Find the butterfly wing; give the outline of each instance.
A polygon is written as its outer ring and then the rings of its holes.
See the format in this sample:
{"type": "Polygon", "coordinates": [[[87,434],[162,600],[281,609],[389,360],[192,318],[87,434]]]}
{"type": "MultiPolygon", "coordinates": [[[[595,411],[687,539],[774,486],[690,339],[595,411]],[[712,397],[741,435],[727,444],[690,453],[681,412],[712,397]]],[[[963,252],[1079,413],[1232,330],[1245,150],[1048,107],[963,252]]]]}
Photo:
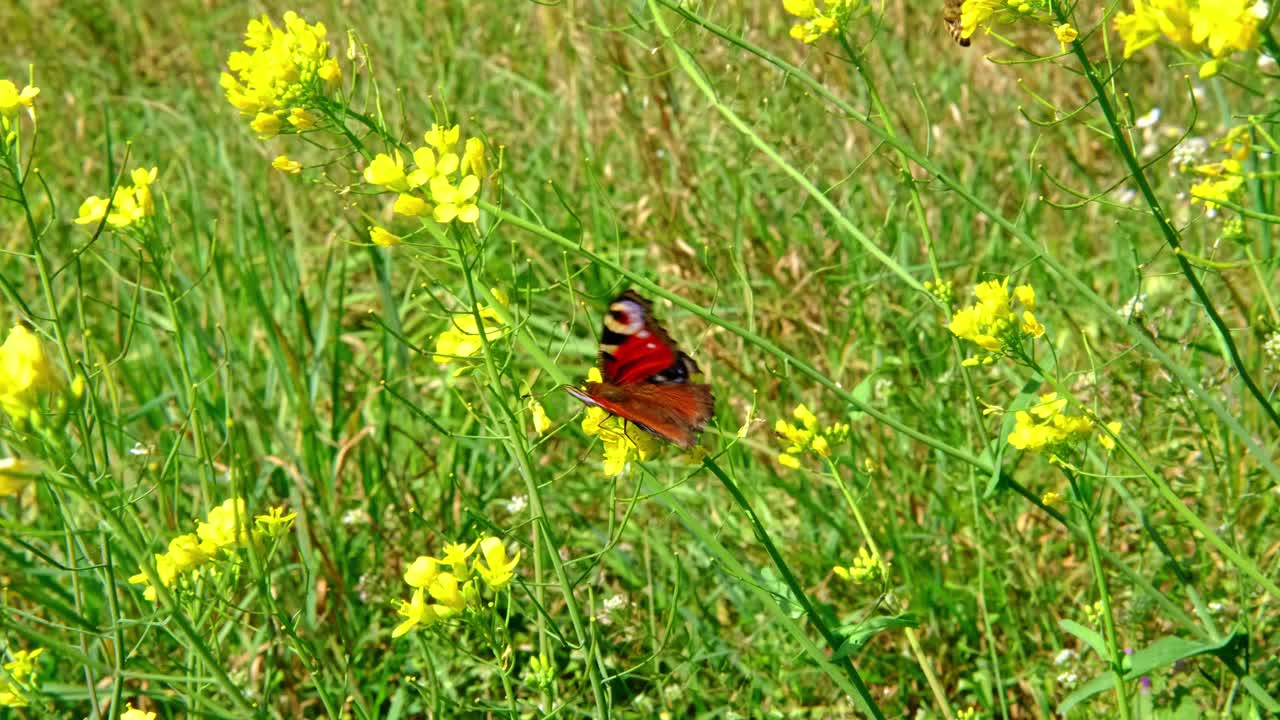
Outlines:
{"type": "Polygon", "coordinates": [[[960,45],[966,47],[970,46],[970,39],[962,36],[962,10],[963,0],[944,0],[943,13],[943,19],[946,24],[951,37],[960,45]]]}
{"type": "Polygon", "coordinates": [[[695,362],[679,349],[668,333],[652,318],[652,306],[648,301],[629,289],[611,303],[603,324],[599,360],[601,374],[605,381],[618,385],[647,382],[686,382],[689,376],[699,371],[695,362]]]}
{"type": "Polygon", "coordinates": [[[702,431],[714,412],[714,401],[709,385],[694,383],[647,383],[625,386],[588,382],[583,389],[565,387],[569,393],[580,400],[633,423],[654,435],[686,449],[693,447],[696,443],[698,434],[702,431]]]}

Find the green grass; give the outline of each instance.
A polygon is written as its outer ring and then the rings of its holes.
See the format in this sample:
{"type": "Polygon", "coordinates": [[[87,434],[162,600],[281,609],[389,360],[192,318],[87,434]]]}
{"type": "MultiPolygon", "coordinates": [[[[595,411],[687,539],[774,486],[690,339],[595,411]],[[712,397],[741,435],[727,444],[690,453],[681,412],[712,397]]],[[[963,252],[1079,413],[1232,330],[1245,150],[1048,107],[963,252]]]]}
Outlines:
{"type": "Polygon", "coordinates": [[[1071,718],[1266,718],[1280,713],[1280,581],[1277,356],[1263,347],[1277,332],[1275,77],[1241,52],[1218,78],[1195,79],[1202,58],[1157,45],[1122,63],[1122,43],[1099,5],[1074,8],[1079,54],[1061,51],[1048,25],[1026,20],[953,46],[932,4],[889,3],[809,47],[790,38],[782,3],[307,3],[292,9],[326,26],[342,67],[346,130],[257,140],[217,84],[252,15],[242,6],[183,2],[164,8],[125,1],[0,8],[10,42],[0,75],[23,82],[34,65],[38,134],[22,114],[21,159],[0,180],[0,321],[34,327],[62,378],[86,377],[84,399],[48,393],[45,431],[0,415],[0,455],[38,462],[40,475],[0,503],[3,657],[44,647],[20,717],[119,717],[128,702],[161,717],[775,717],[1050,718],[1067,702],[1071,718]],[[611,478],[601,471],[601,441],[582,432],[582,406],[558,388],[586,377],[610,298],[636,287],[715,388],[716,415],[695,455],[671,447],[611,478]],[[359,175],[374,154],[409,145],[445,117],[485,140],[501,181],[486,181],[479,225],[434,225],[397,248],[370,246],[367,227],[417,228],[359,175]],[[486,534],[522,552],[514,582],[452,620],[393,639],[410,562],[486,534]],[[298,515],[288,534],[221,554],[209,572],[148,599],[129,576],[157,573],[153,557],[235,495],[253,516],[281,504],[298,515]],[[1030,356],[965,367],[978,348],[946,330],[978,282],[1005,277],[1034,286],[1044,334],[1030,356]],[[1060,451],[1068,467],[1007,444],[1016,412],[1052,390],[1073,400],[1068,413],[1123,423],[1113,452],[1094,439],[1060,451]],[[1187,196],[1197,178],[1162,155],[1188,135],[1213,140],[1248,126],[1247,182],[1215,218],[1187,196]],[[157,167],[158,211],[145,238],[71,222],[85,196],[108,196],[122,168],[157,167]],[[490,287],[510,297],[482,321],[508,327],[472,358],[434,363],[435,342],[456,315],[495,304],[490,287]],[[790,443],[773,430],[802,402],[824,426],[850,424],[828,458],[802,451],[795,469],[777,459],[790,443]],[[840,577],[863,550],[883,565],[863,583],[840,577]],[[528,403],[545,405],[553,430],[534,433],[528,403]],[[269,167],[284,153],[309,167],[296,177],[269,167]],[[1117,310],[1142,293],[1146,312],[1129,320],[1117,310]],[[1245,242],[1227,236],[1243,209],[1245,242]],[[924,288],[953,282],[950,300],[924,288]]]}

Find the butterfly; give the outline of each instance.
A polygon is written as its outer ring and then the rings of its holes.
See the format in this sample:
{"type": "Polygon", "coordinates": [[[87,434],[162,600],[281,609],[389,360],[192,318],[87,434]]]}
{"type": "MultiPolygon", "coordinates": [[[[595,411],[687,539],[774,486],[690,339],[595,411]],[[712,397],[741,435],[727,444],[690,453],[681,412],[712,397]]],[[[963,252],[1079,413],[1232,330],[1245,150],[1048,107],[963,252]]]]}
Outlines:
{"type": "Polygon", "coordinates": [[[953,39],[960,45],[966,47],[970,46],[970,39],[962,36],[962,10],[963,0],[943,0],[944,4],[942,14],[943,19],[947,26],[949,32],[953,39]]]}
{"type": "Polygon", "coordinates": [[[679,349],[669,335],[653,318],[651,302],[629,289],[611,302],[603,321],[598,365],[604,382],[586,382],[581,389],[569,386],[565,388],[571,395],[583,402],[633,423],[649,433],[686,449],[692,448],[714,411],[714,399],[709,385],[692,382],[691,377],[700,371],[694,360],[679,349]]]}

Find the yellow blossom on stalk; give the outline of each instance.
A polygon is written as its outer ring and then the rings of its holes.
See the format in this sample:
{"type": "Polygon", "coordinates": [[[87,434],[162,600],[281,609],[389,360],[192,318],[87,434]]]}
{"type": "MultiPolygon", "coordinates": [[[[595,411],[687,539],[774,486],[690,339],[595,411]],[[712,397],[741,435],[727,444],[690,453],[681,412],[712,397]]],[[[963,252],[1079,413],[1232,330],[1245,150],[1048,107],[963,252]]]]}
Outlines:
{"type": "Polygon", "coordinates": [[[194,534],[185,534],[174,538],[169,542],[167,556],[176,571],[180,573],[197,568],[210,559],[214,548],[206,544],[202,544],[200,537],[194,534]]]}
{"type": "Polygon", "coordinates": [[[364,171],[363,178],[367,183],[379,186],[393,191],[402,192],[410,189],[409,183],[405,174],[403,158],[397,150],[391,155],[381,153],[377,154],[364,171]]]}
{"type": "Polygon", "coordinates": [[[197,534],[209,553],[235,545],[243,545],[247,539],[247,529],[248,518],[244,498],[228,498],[218,506],[211,509],[205,520],[198,523],[197,534]]]}
{"type": "Polygon", "coordinates": [[[38,407],[41,395],[58,390],[62,384],[41,341],[25,324],[19,323],[13,327],[0,349],[0,408],[16,422],[25,419],[38,407]]]}
{"type": "Polygon", "coordinates": [[[792,412],[793,418],[799,421],[799,425],[794,425],[787,421],[780,419],[775,422],[775,432],[791,444],[777,456],[778,463],[797,470],[801,465],[798,456],[806,451],[810,451],[823,458],[829,458],[832,452],[831,443],[843,441],[849,434],[850,428],[849,424],[836,423],[822,429],[818,419],[803,403],[796,406],[792,412]]]}
{"type": "MultiPolygon", "coordinates": [[[[1014,449],[1056,452],[1059,447],[1082,441],[1090,437],[1096,430],[1094,423],[1087,417],[1065,413],[1069,401],[1052,392],[1041,396],[1038,403],[1026,411],[1018,411],[1015,415],[1015,428],[1007,437],[1008,442],[1014,449]]],[[[1114,422],[1107,425],[1109,429],[1119,430],[1120,423],[1114,422]]],[[[1100,439],[1099,443],[1106,447],[1107,442],[1100,439]]]]}
{"type": "Polygon", "coordinates": [[[290,159],[285,155],[279,155],[271,163],[272,167],[282,172],[289,174],[299,174],[303,167],[301,163],[290,159]]]}
{"type": "Polygon", "coordinates": [[[794,25],[790,31],[790,37],[811,44],[826,35],[844,29],[854,12],[861,4],[861,0],[824,0],[820,8],[817,0],[783,0],[783,7],[786,12],[805,21],[794,25]]]}
{"type": "Polygon", "coordinates": [[[393,212],[396,214],[409,217],[417,217],[426,214],[432,210],[431,206],[423,199],[413,195],[401,193],[397,198],[393,206],[393,212]]]}
{"type": "Polygon", "coordinates": [[[1205,178],[1191,186],[1192,202],[1200,202],[1210,211],[1218,209],[1223,202],[1233,202],[1243,189],[1245,179],[1240,161],[1230,158],[1217,163],[1197,166],[1194,171],[1205,178]]]}
{"type": "Polygon", "coordinates": [[[118,186],[111,199],[90,196],[79,207],[78,216],[74,222],[83,225],[99,225],[105,217],[109,227],[119,229],[140,225],[155,214],[155,205],[151,188],[158,176],[158,168],[154,167],[149,169],[137,168],[132,171],[130,178],[133,184],[118,186]]]}
{"type": "Polygon", "coordinates": [[[485,537],[480,542],[480,553],[484,562],[478,561],[473,565],[476,572],[492,590],[499,590],[506,586],[514,576],[513,571],[520,561],[521,552],[517,552],[513,558],[508,559],[505,546],[501,539],[494,537],[485,537]]]}
{"type": "Polygon", "coordinates": [[[403,578],[405,582],[412,587],[419,588],[429,587],[434,580],[440,573],[440,561],[434,558],[426,556],[420,556],[405,570],[403,578]]]}
{"type": "Polygon", "coordinates": [[[1114,449],[1116,445],[1115,440],[1111,435],[1118,435],[1122,427],[1122,423],[1118,421],[1107,422],[1105,427],[1109,433],[1100,433],[1098,439],[1100,445],[1104,448],[1109,451],[1114,449]]]}
{"type": "Polygon", "coordinates": [[[1193,41],[1198,44],[1205,45],[1210,54],[1216,57],[1222,57],[1236,50],[1247,51],[1256,47],[1259,40],[1258,30],[1261,19],[1254,10],[1255,0],[1198,0],[1190,10],[1189,17],[1193,41]]]}
{"type": "Polygon", "coordinates": [[[380,226],[371,226],[369,230],[371,241],[376,245],[384,247],[390,247],[398,245],[402,242],[402,238],[395,234],[380,226]]]}
{"type": "Polygon", "coordinates": [[[439,561],[441,564],[450,566],[455,577],[465,578],[469,575],[468,564],[469,559],[479,546],[480,541],[476,541],[469,546],[463,543],[449,543],[444,546],[442,555],[439,561]]]}
{"type": "Polygon", "coordinates": [[[833,572],[843,579],[857,583],[868,582],[884,576],[884,568],[876,558],[868,550],[866,546],[859,547],[859,552],[851,565],[847,567],[837,566],[833,568],[833,572]]]}
{"type": "Polygon", "coordinates": [[[266,535],[270,537],[278,537],[287,532],[291,528],[296,517],[296,512],[287,512],[284,506],[269,508],[267,513],[255,516],[255,525],[266,535]]]}
{"type": "Polygon", "coordinates": [[[319,124],[319,120],[318,116],[302,108],[295,108],[291,109],[288,117],[288,121],[293,127],[299,131],[306,131],[314,128],[319,124]]]}
{"type": "Polygon", "coordinates": [[[16,495],[34,479],[39,475],[39,468],[35,463],[18,458],[8,457],[0,459],[0,497],[16,495]]]}
{"type": "Polygon", "coordinates": [[[531,419],[535,432],[539,435],[543,435],[552,426],[552,422],[546,412],[542,404],[534,400],[530,400],[528,405],[531,415],[531,419]]]}
{"type": "MultiPolygon", "coordinates": [[[[1045,328],[1035,317],[1036,300],[1034,290],[1028,285],[1017,286],[1011,295],[1008,290],[1009,279],[982,282],[973,289],[978,300],[976,304],[956,311],[947,327],[957,337],[974,343],[993,356],[1018,349],[1024,341],[1044,336],[1045,328]]],[[[966,366],[976,365],[987,360],[974,357],[963,361],[966,366]]]]}
{"type": "Polygon", "coordinates": [[[460,127],[456,124],[451,127],[446,128],[438,124],[433,124],[431,129],[424,134],[424,141],[429,145],[441,153],[449,153],[460,138],[460,127]]]}
{"type": "Polygon", "coordinates": [[[135,708],[130,703],[126,705],[125,712],[121,714],[119,720],[156,720],[156,712],[148,712],[135,708]]]}
{"type": "Polygon", "coordinates": [[[433,214],[435,221],[441,224],[447,224],[456,219],[461,223],[473,224],[479,220],[479,209],[475,200],[480,185],[479,178],[474,175],[466,175],[457,186],[452,185],[446,176],[438,175],[430,179],[430,190],[432,199],[436,204],[433,214]]]}
{"type": "Polygon", "coordinates": [[[1043,505],[1052,507],[1062,502],[1062,498],[1060,494],[1054,491],[1046,491],[1041,497],[1041,502],[1043,505]]]}
{"type": "Polygon", "coordinates": [[[250,128],[259,134],[259,139],[268,139],[278,134],[282,126],[282,122],[280,117],[273,113],[258,113],[250,123],[250,128]]]}
{"type": "Polygon", "coordinates": [[[31,110],[34,114],[33,104],[40,91],[38,87],[32,86],[24,86],[20,91],[13,81],[5,79],[0,79],[0,115],[4,120],[4,126],[8,127],[9,121],[18,114],[21,109],[31,110]]]}
{"type": "MultiPolygon", "coordinates": [[[[455,313],[451,318],[451,327],[442,332],[436,339],[433,361],[439,364],[446,364],[458,358],[469,358],[481,352],[484,346],[475,316],[472,312],[455,313]]],[[[491,343],[505,336],[510,331],[494,308],[487,306],[480,306],[479,313],[484,329],[484,339],[491,343]]],[[[503,306],[507,305],[507,297],[499,290],[495,288],[491,291],[503,306]]]]}
{"type": "Polygon", "coordinates": [[[1066,52],[1069,46],[1078,38],[1079,34],[1077,30],[1070,24],[1062,24],[1054,26],[1054,31],[1057,38],[1063,51],[1066,52]]]}
{"type": "Polygon", "coordinates": [[[229,102],[247,117],[254,117],[254,129],[264,135],[274,134],[285,127],[281,122],[281,115],[289,115],[292,129],[308,129],[293,121],[295,117],[303,124],[316,122],[313,116],[306,119],[293,113],[312,107],[341,79],[341,67],[329,56],[325,27],[322,23],[309,24],[292,10],[283,14],[284,27],[280,28],[267,16],[249,21],[244,43],[247,50],[233,51],[227,58],[228,72],[222,73],[220,83],[229,102]]]}
{"type": "Polygon", "coordinates": [[[1132,13],[1119,13],[1116,17],[1115,26],[1124,44],[1124,57],[1129,58],[1138,51],[1163,37],[1181,48],[1191,50],[1195,45],[1191,31],[1191,23],[1186,0],[1134,0],[1132,13]]]}
{"type": "Polygon", "coordinates": [[[460,166],[460,172],[465,175],[471,173],[480,176],[484,176],[486,168],[484,144],[479,138],[471,137],[466,140],[460,166]]]}
{"type": "Polygon", "coordinates": [[[466,605],[466,600],[462,591],[462,585],[459,578],[450,572],[441,572],[433,581],[427,590],[428,594],[440,604],[435,610],[437,616],[443,618],[462,612],[466,605]]]}
{"type": "Polygon", "coordinates": [[[392,632],[392,638],[399,638],[420,625],[429,625],[437,619],[436,613],[426,602],[424,588],[418,588],[413,594],[410,601],[406,603],[401,603],[397,609],[397,614],[404,619],[392,632]]]}
{"type": "Polygon", "coordinates": [[[28,705],[27,696],[38,688],[37,668],[35,662],[42,652],[43,647],[30,651],[11,651],[12,660],[4,664],[4,670],[8,677],[0,681],[0,706],[11,707],[24,707],[28,705]]]}

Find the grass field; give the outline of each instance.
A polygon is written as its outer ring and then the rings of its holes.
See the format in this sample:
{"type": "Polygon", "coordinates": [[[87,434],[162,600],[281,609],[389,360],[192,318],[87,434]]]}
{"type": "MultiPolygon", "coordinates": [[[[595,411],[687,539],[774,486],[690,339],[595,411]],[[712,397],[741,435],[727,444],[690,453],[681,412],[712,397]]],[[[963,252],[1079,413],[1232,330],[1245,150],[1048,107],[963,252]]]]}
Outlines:
{"type": "Polygon", "coordinates": [[[1270,28],[1280,6],[1225,0],[1093,3],[967,1],[953,9],[970,48],[952,41],[937,3],[592,1],[529,2],[55,3],[28,0],[0,7],[8,45],[0,70],[4,173],[0,182],[0,623],[0,718],[186,718],[1260,718],[1280,715],[1280,364],[1277,46],[1270,28]],[[714,417],[687,453],[568,395],[594,365],[610,302],[630,287],[643,296],[715,393],[714,417]]]}

